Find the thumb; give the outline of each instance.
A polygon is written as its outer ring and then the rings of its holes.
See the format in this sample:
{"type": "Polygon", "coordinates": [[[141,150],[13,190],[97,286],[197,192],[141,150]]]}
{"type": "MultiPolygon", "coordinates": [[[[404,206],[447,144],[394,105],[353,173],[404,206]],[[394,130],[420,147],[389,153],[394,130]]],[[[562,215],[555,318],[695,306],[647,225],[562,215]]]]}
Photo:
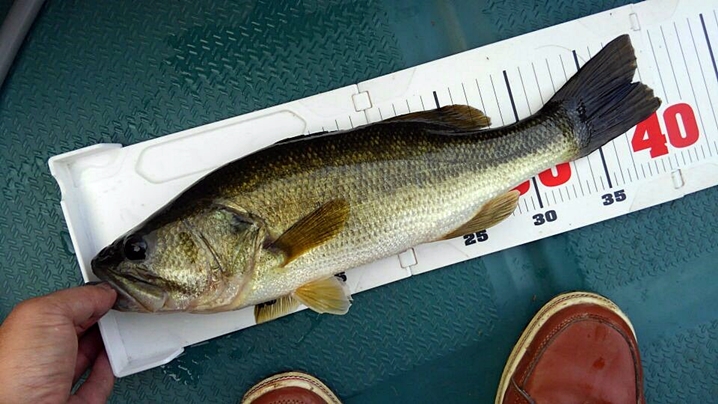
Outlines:
{"type": "Polygon", "coordinates": [[[60,314],[73,322],[79,335],[95,323],[112,308],[116,299],[117,295],[116,291],[107,283],[101,283],[96,285],[86,285],[58,291],[46,296],[56,310],[59,310],[60,314]]]}

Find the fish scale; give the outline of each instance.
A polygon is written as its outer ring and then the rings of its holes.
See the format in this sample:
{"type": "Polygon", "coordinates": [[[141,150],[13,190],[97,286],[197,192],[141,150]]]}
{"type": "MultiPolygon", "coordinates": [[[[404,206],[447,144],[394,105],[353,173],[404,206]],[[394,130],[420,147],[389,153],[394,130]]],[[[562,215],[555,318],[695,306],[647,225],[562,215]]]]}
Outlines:
{"type": "Polygon", "coordinates": [[[288,313],[301,303],[318,312],[345,314],[351,301],[345,286],[332,275],[403,251],[419,244],[482,230],[504,220],[516,207],[518,192],[510,190],[524,180],[554,165],[586,156],[653,113],[661,103],[647,86],[632,81],[636,68],[635,56],[628,36],[620,36],[587,62],[534,116],[507,126],[486,130],[489,121],[479,110],[457,105],[407,115],[345,131],[309,135],[287,139],[221,167],[195,183],[165,207],[99,253],[92,262],[93,272],[119,289],[117,309],[129,311],[172,311],[215,312],[255,305],[256,321],[265,321],[288,313]]]}
{"type": "Polygon", "coordinates": [[[306,145],[300,141],[280,145],[286,149],[271,148],[259,153],[271,154],[277,170],[284,170],[278,161],[286,161],[289,166],[303,155],[308,155],[304,148],[311,148],[315,158],[323,157],[329,161],[318,161],[310,165],[319,168],[295,173],[280,180],[265,180],[259,188],[248,193],[240,178],[245,176],[245,166],[233,166],[236,187],[233,202],[265,220],[272,233],[281,234],[300,218],[313,210],[323,202],[335,199],[346,199],[350,207],[350,215],[342,233],[282,268],[258,268],[254,278],[252,293],[247,298],[248,305],[268,300],[273,296],[286,295],[299,286],[402,251],[414,245],[439,239],[469,220],[490,199],[509,190],[525,178],[526,173],[547,168],[566,159],[568,152],[575,149],[563,135],[557,135],[561,118],[541,119],[541,124],[529,123],[491,131],[491,136],[481,132],[465,134],[422,133],[421,123],[372,125],[346,133],[314,138],[324,149],[316,150],[314,145],[306,145]],[[340,163],[331,164],[343,150],[357,151],[340,163]],[[372,150],[390,150],[378,159],[372,150]],[[281,158],[285,150],[289,157],[281,158]]]}

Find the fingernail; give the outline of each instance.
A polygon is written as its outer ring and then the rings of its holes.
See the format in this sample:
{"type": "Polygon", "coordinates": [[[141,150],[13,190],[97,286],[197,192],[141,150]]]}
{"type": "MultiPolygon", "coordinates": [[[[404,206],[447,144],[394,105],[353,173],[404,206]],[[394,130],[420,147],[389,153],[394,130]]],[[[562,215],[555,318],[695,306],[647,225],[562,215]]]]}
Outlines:
{"type": "Polygon", "coordinates": [[[93,281],[83,284],[83,286],[88,286],[88,285],[100,287],[109,291],[114,290],[114,288],[106,281],[93,281]]]}

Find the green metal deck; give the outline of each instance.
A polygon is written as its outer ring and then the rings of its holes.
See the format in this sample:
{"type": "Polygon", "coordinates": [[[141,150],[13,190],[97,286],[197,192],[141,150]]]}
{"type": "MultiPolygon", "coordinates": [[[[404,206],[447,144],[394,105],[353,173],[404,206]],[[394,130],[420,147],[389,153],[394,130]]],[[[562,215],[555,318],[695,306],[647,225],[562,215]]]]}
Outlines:
{"type": "MultiPolygon", "coordinates": [[[[0,200],[1,316],[23,299],[82,282],[59,204],[60,193],[46,165],[50,156],[100,142],[130,144],[340,87],[462,51],[628,3],[624,1],[505,0],[453,1],[186,1],[47,1],[0,92],[0,171],[4,176],[0,200]]],[[[347,402],[492,402],[504,361],[523,328],[541,305],[560,292],[581,289],[602,293],[617,302],[634,322],[643,356],[649,403],[713,402],[718,394],[718,287],[715,258],[718,254],[718,187],[667,204],[361,293],[347,317],[320,316],[307,311],[194,346],[170,364],[118,380],[111,402],[237,402],[248,387],[261,378],[280,371],[299,369],[318,375],[347,402]]],[[[6,12],[9,1],[0,2],[0,12],[6,12]]]]}

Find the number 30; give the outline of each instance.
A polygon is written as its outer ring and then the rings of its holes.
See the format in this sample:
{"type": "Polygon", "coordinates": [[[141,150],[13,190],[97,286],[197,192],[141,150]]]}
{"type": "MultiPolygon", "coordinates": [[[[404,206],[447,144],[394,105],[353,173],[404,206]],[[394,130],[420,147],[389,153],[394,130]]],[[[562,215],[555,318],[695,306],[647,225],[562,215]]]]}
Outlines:
{"type": "Polygon", "coordinates": [[[531,217],[534,219],[534,224],[535,226],[539,226],[544,224],[547,222],[552,222],[556,220],[557,220],[557,214],[555,210],[550,210],[545,213],[539,213],[531,217]]]}

